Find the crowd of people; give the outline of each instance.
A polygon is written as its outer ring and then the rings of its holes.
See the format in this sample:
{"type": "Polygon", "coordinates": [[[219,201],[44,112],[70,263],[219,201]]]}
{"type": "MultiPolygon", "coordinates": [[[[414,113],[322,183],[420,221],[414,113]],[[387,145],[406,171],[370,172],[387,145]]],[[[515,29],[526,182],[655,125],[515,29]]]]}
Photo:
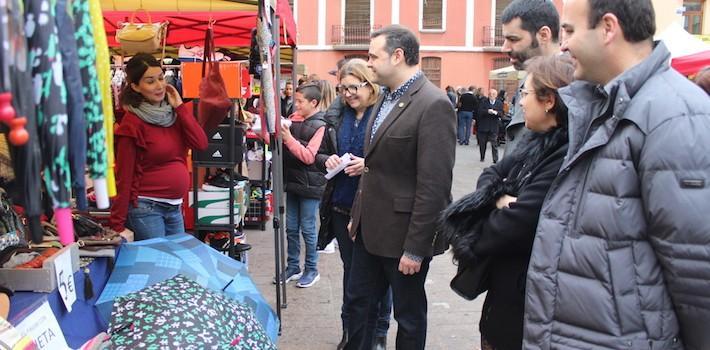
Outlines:
{"type": "MultiPolygon", "coordinates": [[[[298,280],[297,287],[310,287],[318,281],[316,247],[336,238],[343,264],[342,339],[337,349],[384,349],[392,308],[397,325],[397,349],[425,349],[428,305],[424,286],[431,259],[450,248],[459,269],[451,288],[470,300],[487,291],[480,323],[482,349],[608,348],[613,349],[702,349],[710,346],[710,336],[703,328],[710,320],[710,289],[703,288],[710,275],[710,222],[704,218],[710,183],[710,97],[701,88],[669,67],[670,54],[662,42],[654,42],[655,13],[649,0],[566,0],[562,19],[550,0],[513,0],[503,12],[504,49],[515,68],[527,72],[513,98],[515,108],[493,88],[436,89],[419,70],[419,44],[413,32],[396,24],[372,32],[367,60],[339,61],[335,88],[315,76],[300,81],[293,98],[287,84],[282,103],[286,185],[287,203],[288,268],[274,283],[298,280]],[[480,175],[475,191],[452,203],[451,190],[456,144],[468,146],[474,125],[482,162],[489,142],[494,164],[480,175]],[[300,234],[306,245],[305,269],[299,267],[300,234]],[[346,163],[344,170],[327,181],[323,174],[346,163]],[[498,138],[506,139],[505,155],[498,157],[498,138]]],[[[707,73],[700,73],[697,84],[707,83],[707,73]]]]}

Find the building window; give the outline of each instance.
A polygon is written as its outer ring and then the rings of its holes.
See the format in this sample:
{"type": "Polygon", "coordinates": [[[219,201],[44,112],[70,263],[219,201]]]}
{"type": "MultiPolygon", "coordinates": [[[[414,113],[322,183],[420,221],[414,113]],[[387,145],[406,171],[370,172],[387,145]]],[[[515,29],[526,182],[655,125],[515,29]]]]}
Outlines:
{"type": "Polygon", "coordinates": [[[422,70],[425,75],[435,86],[440,87],[441,85],[441,57],[422,57],[422,70]]]}
{"type": "Polygon", "coordinates": [[[426,31],[430,30],[437,31],[441,31],[445,30],[445,20],[446,0],[420,0],[420,30],[426,31]]]}
{"type": "Polygon", "coordinates": [[[684,27],[689,33],[698,35],[702,34],[703,12],[704,0],[699,0],[689,1],[685,0],[684,3],[685,10],[684,15],[684,27]]]}
{"type": "Polygon", "coordinates": [[[502,30],[502,22],[501,18],[504,10],[513,0],[495,0],[495,12],[494,17],[492,21],[493,25],[483,27],[483,37],[482,46],[494,46],[499,47],[503,45],[504,41],[502,30]]]}
{"type": "Polygon", "coordinates": [[[339,42],[333,44],[348,45],[363,45],[369,43],[369,36],[372,29],[370,14],[371,16],[370,0],[345,0],[344,18],[344,22],[342,26],[337,26],[334,29],[334,39],[337,31],[339,42]]]}

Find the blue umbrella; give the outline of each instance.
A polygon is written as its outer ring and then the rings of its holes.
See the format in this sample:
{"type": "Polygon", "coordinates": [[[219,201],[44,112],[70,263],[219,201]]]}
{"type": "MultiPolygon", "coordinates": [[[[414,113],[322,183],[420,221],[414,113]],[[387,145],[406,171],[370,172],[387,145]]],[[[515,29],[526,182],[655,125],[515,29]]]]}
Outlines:
{"type": "Polygon", "coordinates": [[[275,313],[263,297],[250,277],[244,264],[226,256],[187,234],[181,234],[124,244],[121,248],[112,273],[101,295],[95,305],[106,322],[110,319],[114,299],[166,280],[180,274],[184,275],[210,290],[222,292],[231,298],[247,305],[251,308],[273,342],[277,343],[279,323],[275,313]]]}

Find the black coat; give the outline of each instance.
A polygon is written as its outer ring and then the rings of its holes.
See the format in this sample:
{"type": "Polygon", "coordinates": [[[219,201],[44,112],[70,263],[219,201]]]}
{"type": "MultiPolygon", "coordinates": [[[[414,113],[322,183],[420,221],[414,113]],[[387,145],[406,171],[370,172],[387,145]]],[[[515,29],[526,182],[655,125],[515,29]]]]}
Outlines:
{"type": "Polygon", "coordinates": [[[475,117],[478,132],[490,132],[497,134],[499,129],[500,119],[503,115],[503,105],[501,101],[497,100],[491,105],[489,98],[483,98],[479,105],[478,112],[475,117]],[[496,110],[498,114],[489,114],[488,111],[490,109],[496,110]]]}
{"type": "MultiPolygon", "coordinates": [[[[327,181],[322,170],[325,166],[322,164],[318,164],[320,160],[316,158],[314,164],[305,164],[297,158],[284,146],[283,158],[284,164],[284,192],[291,193],[307,198],[318,199],[320,200],[325,190],[327,181]]],[[[319,112],[302,122],[293,122],[290,128],[291,132],[296,140],[306,147],[319,128],[327,126],[323,116],[323,112],[319,112]]],[[[329,144],[328,135],[324,133],[318,153],[327,153],[329,144]]]]}
{"type": "Polygon", "coordinates": [[[444,213],[444,232],[448,237],[452,237],[453,255],[460,265],[474,266],[488,259],[485,285],[488,289],[480,323],[481,335],[496,349],[520,349],[522,345],[525,284],[528,263],[543,201],[560,168],[567,151],[566,127],[544,135],[530,133],[528,142],[530,147],[503,159],[485,170],[479,178],[476,191],[453,203],[444,213]],[[507,193],[518,199],[507,208],[495,209],[495,202],[501,193],[507,193]],[[474,205],[477,209],[468,211],[474,205]],[[492,203],[484,205],[487,200],[492,203]]]}

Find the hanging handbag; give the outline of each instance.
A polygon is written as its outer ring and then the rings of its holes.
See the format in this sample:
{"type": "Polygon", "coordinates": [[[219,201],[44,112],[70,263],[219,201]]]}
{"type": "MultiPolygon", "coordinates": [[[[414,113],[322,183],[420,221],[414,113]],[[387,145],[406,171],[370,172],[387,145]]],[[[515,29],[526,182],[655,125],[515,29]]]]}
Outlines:
{"type": "Polygon", "coordinates": [[[134,55],[138,53],[155,53],[164,50],[167,31],[168,22],[163,22],[153,23],[150,14],[145,9],[139,9],[132,13],[129,23],[122,23],[116,32],[116,40],[119,44],[124,54],[129,55],[134,55]],[[136,23],[135,20],[136,13],[141,11],[147,15],[148,23],[136,23]]]}
{"type": "Polygon", "coordinates": [[[227,116],[232,106],[232,102],[228,97],[226,87],[223,79],[220,73],[218,61],[214,60],[214,42],[212,25],[209,25],[206,34],[202,68],[202,78],[199,89],[198,120],[207,134],[215,129],[227,116]],[[210,71],[205,72],[208,66],[210,71]]]}

